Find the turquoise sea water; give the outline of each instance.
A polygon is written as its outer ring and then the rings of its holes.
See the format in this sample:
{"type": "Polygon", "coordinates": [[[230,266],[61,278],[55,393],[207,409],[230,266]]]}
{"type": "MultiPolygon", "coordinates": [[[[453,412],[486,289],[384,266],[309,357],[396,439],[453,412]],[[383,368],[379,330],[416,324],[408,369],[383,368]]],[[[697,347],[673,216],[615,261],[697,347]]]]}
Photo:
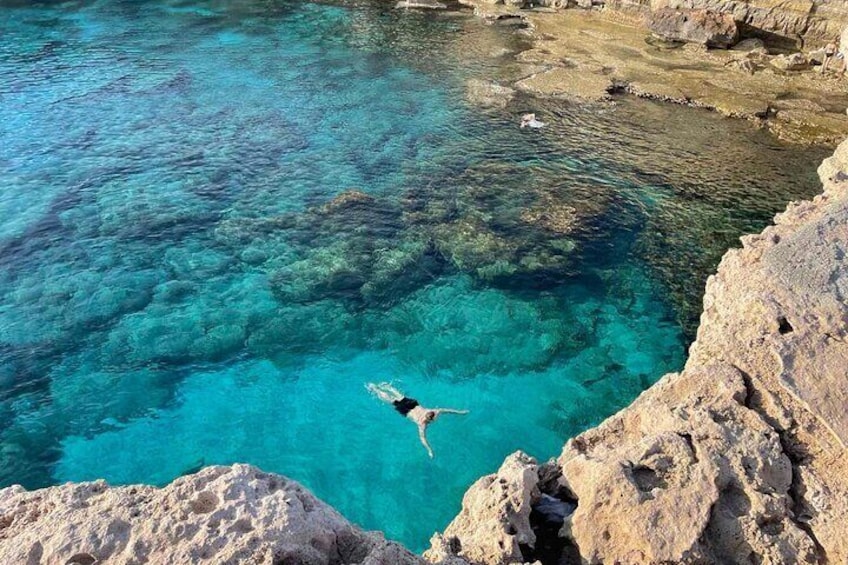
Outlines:
{"type": "Polygon", "coordinates": [[[706,275],[739,234],[760,229],[786,201],[817,192],[814,169],[824,152],[783,147],[750,126],[696,111],[623,99],[612,105],[582,107],[519,96],[503,108],[484,110],[465,99],[469,78],[507,79],[523,72],[509,54],[527,46],[520,33],[460,15],[406,13],[376,2],[327,5],[306,2],[108,1],[56,3],[0,2],[0,486],[19,482],[29,487],[102,477],[114,483],[162,483],[205,464],[247,462],[300,480],[351,519],[418,549],[455,514],[467,485],[519,447],[541,458],[556,456],[565,440],[624,406],[663,373],[681,368],[706,275]],[[366,382],[386,380],[428,405],[470,409],[469,416],[444,416],[428,432],[437,457],[429,460],[410,423],[365,392],[366,382]],[[518,117],[533,109],[550,125],[541,131],[519,130],[518,117]]]}

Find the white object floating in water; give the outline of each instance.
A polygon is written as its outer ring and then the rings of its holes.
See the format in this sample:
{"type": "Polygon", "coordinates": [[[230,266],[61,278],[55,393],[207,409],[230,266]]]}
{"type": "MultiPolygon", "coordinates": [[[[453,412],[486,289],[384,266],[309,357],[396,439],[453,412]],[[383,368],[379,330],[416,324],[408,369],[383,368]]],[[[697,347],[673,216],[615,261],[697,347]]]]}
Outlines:
{"type": "Polygon", "coordinates": [[[521,120],[520,127],[523,128],[527,127],[534,128],[541,128],[546,126],[546,124],[536,119],[535,113],[533,113],[523,115],[521,120]]]}

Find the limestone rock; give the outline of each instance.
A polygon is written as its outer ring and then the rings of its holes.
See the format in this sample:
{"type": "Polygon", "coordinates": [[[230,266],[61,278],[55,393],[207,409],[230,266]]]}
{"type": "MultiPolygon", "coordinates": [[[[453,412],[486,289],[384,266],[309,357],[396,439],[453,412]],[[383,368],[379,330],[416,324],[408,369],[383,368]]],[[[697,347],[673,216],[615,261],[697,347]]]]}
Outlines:
{"type": "Polygon", "coordinates": [[[678,41],[701,44],[710,47],[717,47],[728,48],[735,44],[739,37],[739,30],[732,16],[727,14],[703,10],[678,10],[667,8],[651,12],[648,18],[647,23],[650,30],[655,36],[667,41],[678,41]]]}
{"type": "Polygon", "coordinates": [[[800,71],[809,68],[809,62],[806,56],[800,52],[787,55],[779,55],[773,58],[770,63],[773,67],[781,71],[800,71]]]}
{"type": "Polygon", "coordinates": [[[536,537],[530,525],[530,515],[533,504],[540,498],[538,466],[536,460],[518,451],[508,457],[496,474],[483,477],[470,487],[463,499],[461,512],[448,526],[442,535],[433,536],[431,549],[424,556],[435,563],[447,556],[460,556],[471,563],[479,563],[487,565],[506,565],[523,561],[521,545],[534,546],[536,537]]]}
{"type": "Polygon", "coordinates": [[[566,482],[580,501],[572,521],[571,533],[584,558],[591,562],[657,563],[690,560],[694,562],[747,562],[749,558],[769,556],[772,562],[809,562],[815,559],[815,544],[793,521],[789,491],[792,475],[790,461],[782,450],[778,435],[759,415],[744,406],[747,392],[742,374],[728,366],[711,366],[682,375],[670,375],[640,397],[629,409],[568,443],[560,459],[566,482]]]}
{"type": "Polygon", "coordinates": [[[848,267],[843,260],[848,240],[848,144],[844,142],[819,170],[826,192],[810,202],[793,205],[761,234],[743,238],[744,249],[729,252],[708,284],[698,336],[683,374],[668,375],[622,412],[569,442],[560,458],[564,483],[578,497],[578,506],[568,531],[588,562],[689,562],[840,563],[848,561],[844,515],[848,509],[848,450],[848,418],[843,407],[848,403],[848,304],[848,267]]]}
{"type": "Polygon", "coordinates": [[[578,65],[566,67],[557,67],[535,74],[516,83],[516,87],[520,90],[534,94],[562,98],[582,102],[596,102],[609,98],[609,92],[613,86],[611,78],[600,73],[601,69],[597,69],[587,65],[578,65]]]}
{"type": "Polygon", "coordinates": [[[603,13],[588,13],[578,10],[567,10],[555,15],[526,10],[523,15],[533,30],[535,40],[532,48],[518,54],[518,61],[533,66],[515,83],[517,89],[533,94],[595,104],[608,98],[610,92],[625,92],[638,96],[715,110],[724,115],[746,119],[768,128],[781,139],[795,143],[837,143],[848,136],[848,122],[844,122],[844,104],[834,102],[844,95],[844,84],[812,77],[809,73],[785,73],[770,66],[771,56],[759,40],[743,41],[740,50],[710,50],[704,45],[691,43],[673,48],[646,40],[644,28],[627,24],[623,14],[611,13],[605,9],[603,13]],[[810,99],[821,105],[816,114],[785,115],[783,119],[775,119],[773,109],[780,100],[810,99]]]}
{"type": "Polygon", "coordinates": [[[762,40],[755,38],[749,38],[738,42],[731,48],[735,51],[749,52],[756,51],[761,51],[767,54],[767,50],[765,44],[762,40]]]}
{"type": "Polygon", "coordinates": [[[771,0],[605,0],[605,8],[610,11],[626,14],[646,16],[653,10],[668,8],[679,10],[706,10],[728,14],[737,22],[743,22],[747,31],[768,35],[773,39],[783,38],[785,42],[792,43],[797,47],[816,41],[829,41],[840,34],[842,30],[848,23],[848,0],[793,0],[789,1],[771,0]]]}
{"type": "Polygon", "coordinates": [[[420,565],[423,560],[378,534],[364,532],[352,525],[329,506],[316,498],[300,485],[284,477],[265,473],[246,465],[227,467],[208,467],[194,475],[183,477],[161,489],[145,486],[110,487],[103,482],[71,484],[30,492],[16,486],[0,490],[0,563],[209,563],[222,564],[259,563],[296,563],[306,565],[352,564],[387,565],[420,565]]]}
{"type": "Polygon", "coordinates": [[[794,459],[793,492],[797,516],[820,543],[829,562],[848,562],[848,546],[844,516],[848,509],[848,480],[843,469],[848,468],[848,416],[844,408],[848,403],[848,301],[848,267],[844,259],[848,238],[848,143],[843,142],[818,170],[826,191],[812,201],[794,204],[776,218],[776,225],[759,234],[743,238],[744,249],[727,253],[716,275],[708,281],[701,326],[687,366],[724,358],[749,375],[753,406],[779,431],[788,454],[794,459]]]}

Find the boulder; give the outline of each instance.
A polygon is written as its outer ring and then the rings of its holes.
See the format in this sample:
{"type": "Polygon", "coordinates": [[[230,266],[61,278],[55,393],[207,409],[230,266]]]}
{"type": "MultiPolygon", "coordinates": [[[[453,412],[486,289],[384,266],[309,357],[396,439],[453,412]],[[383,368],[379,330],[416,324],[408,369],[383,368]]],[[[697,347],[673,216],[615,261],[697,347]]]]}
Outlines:
{"type": "Polygon", "coordinates": [[[647,18],[647,25],[654,36],[666,41],[676,41],[701,44],[710,47],[728,48],[734,45],[739,39],[739,30],[735,21],[731,15],[705,10],[681,10],[665,8],[650,13],[647,18]]]}
{"type": "Polygon", "coordinates": [[[765,43],[761,40],[756,38],[749,38],[740,41],[731,48],[735,51],[747,52],[757,52],[768,53],[765,43]]]}
{"type": "Polygon", "coordinates": [[[162,489],[148,486],[111,487],[102,482],[70,484],[29,492],[17,485],[0,491],[0,563],[85,563],[227,563],[370,564],[424,565],[423,560],[379,534],[362,531],[299,484],[279,475],[264,473],[253,467],[238,464],[230,467],[208,467],[193,475],[182,477],[162,489]]]}
{"type": "Polygon", "coordinates": [[[823,64],[826,57],[826,51],[823,47],[809,52],[806,54],[807,58],[811,64],[819,65],[823,64]]]}
{"type": "Polygon", "coordinates": [[[756,561],[755,555],[770,563],[811,563],[816,561],[816,545],[794,521],[789,492],[792,479],[791,461],[784,452],[777,432],[744,404],[747,392],[742,374],[728,366],[715,366],[666,377],[638,399],[628,410],[568,443],[559,461],[567,484],[580,501],[572,520],[571,535],[588,563],[648,563],[685,562],[738,563],[756,561]]]}
{"type": "Polygon", "coordinates": [[[787,55],[779,55],[770,60],[771,66],[780,71],[786,72],[799,71],[808,69],[810,65],[806,56],[800,52],[787,55]]]}
{"type": "Polygon", "coordinates": [[[523,563],[522,546],[534,547],[536,540],[530,521],[532,506],[542,497],[539,488],[539,467],[535,459],[517,451],[508,457],[496,474],[483,477],[470,487],[463,498],[461,513],[448,525],[443,534],[433,535],[431,549],[423,555],[429,560],[436,563],[449,557],[459,556],[472,563],[491,565],[504,565],[512,563],[523,563]]]}

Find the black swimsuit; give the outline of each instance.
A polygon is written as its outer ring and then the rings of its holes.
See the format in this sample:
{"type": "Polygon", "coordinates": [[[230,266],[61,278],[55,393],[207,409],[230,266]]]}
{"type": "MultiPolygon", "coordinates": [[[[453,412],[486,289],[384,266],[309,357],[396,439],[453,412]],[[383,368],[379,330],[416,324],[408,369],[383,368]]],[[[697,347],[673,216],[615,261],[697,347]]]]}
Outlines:
{"type": "Polygon", "coordinates": [[[404,397],[399,400],[396,400],[392,403],[395,408],[401,415],[405,416],[414,408],[419,406],[419,402],[413,398],[404,397]]]}

